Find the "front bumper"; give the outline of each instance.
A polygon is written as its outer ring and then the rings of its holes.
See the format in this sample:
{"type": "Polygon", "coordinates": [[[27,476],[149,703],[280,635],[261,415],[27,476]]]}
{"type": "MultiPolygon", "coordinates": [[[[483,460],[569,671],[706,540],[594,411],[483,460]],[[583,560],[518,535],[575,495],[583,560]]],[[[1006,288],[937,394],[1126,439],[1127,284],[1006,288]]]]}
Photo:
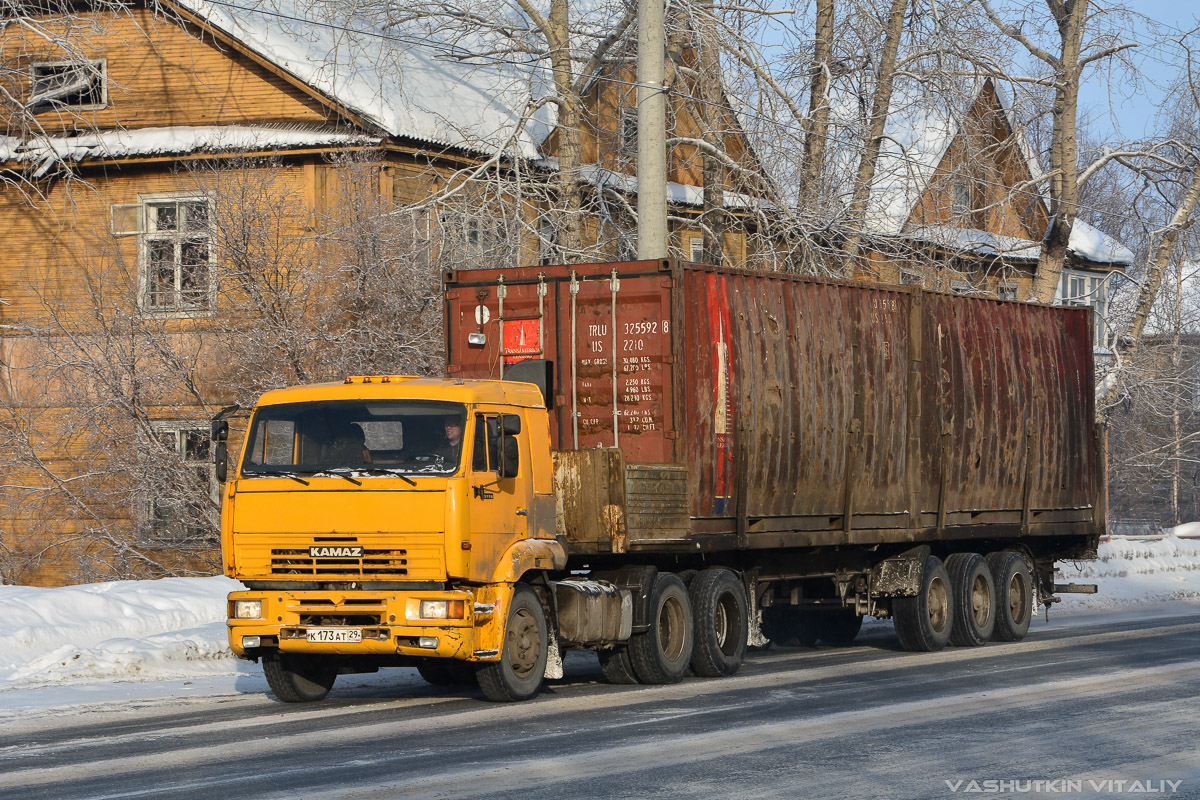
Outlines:
{"type": "Polygon", "coordinates": [[[512,590],[510,586],[498,585],[446,591],[250,591],[230,593],[227,625],[230,645],[237,657],[253,658],[275,649],[284,652],[346,655],[394,655],[448,658],[477,661],[498,661],[502,638],[502,622],[512,590]],[[463,601],[463,619],[420,619],[419,612],[421,600],[463,601]],[[308,642],[308,630],[314,628],[362,631],[360,642],[308,642]],[[234,602],[241,600],[259,600],[262,604],[262,617],[255,619],[233,618],[234,602]],[[246,647],[245,637],[259,637],[259,647],[246,647]]]}

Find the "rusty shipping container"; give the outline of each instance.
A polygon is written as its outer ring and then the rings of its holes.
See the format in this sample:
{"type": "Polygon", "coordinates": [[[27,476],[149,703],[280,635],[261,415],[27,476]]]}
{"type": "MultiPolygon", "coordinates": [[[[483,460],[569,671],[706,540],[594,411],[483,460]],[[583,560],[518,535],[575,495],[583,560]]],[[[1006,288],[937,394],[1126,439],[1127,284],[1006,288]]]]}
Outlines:
{"type": "Polygon", "coordinates": [[[1046,306],[929,292],[914,286],[869,285],[654,261],[462,271],[446,274],[447,358],[451,377],[488,378],[538,375],[551,364],[550,415],[559,490],[560,529],[574,554],[698,552],[910,543],[956,539],[1044,541],[1056,555],[1091,552],[1104,525],[1102,459],[1094,413],[1090,309],[1046,306]]]}

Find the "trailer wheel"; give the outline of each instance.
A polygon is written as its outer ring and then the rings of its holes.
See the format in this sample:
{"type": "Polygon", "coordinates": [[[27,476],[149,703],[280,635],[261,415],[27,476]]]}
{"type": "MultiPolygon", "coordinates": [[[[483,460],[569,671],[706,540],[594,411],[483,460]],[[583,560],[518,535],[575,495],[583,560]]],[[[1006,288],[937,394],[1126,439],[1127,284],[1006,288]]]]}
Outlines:
{"type": "Polygon", "coordinates": [[[992,636],[996,622],[996,595],[992,575],[987,563],[981,555],[974,553],[956,553],[949,556],[945,563],[957,612],[954,617],[949,643],[959,646],[978,647],[989,641],[992,636]]]}
{"type": "Polygon", "coordinates": [[[500,702],[520,701],[534,697],[540,690],[547,663],[549,638],[545,613],[540,600],[532,588],[520,583],[514,593],[507,621],[504,644],[499,661],[480,664],[476,670],[480,688],[489,700],[500,702]]]}
{"type": "Polygon", "coordinates": [[[818,637],[820,641],[833,646],[843,647],[852,644],[861,629],[863,617],[850,610],[840,610],[835,612],[823,614],[817,621],[818,637]]]}
{"type": "Polygon", "coordinates": [[[1033,606],[1032,580],[1027,563],[1019,553],[1010,550],[989,553],[986,560],[992,576],[996,597],[995,625],[991,636],[992,640],[1002,642],[1014,642],[1022,640],[1027,633],[1032,618],[1033,606]]]}
{"type": "Polygon", "coordinates": [[[902,648],[909,651],[940,651],[949,640],[954,618],[953,596],[947,571],[940,559],[930,554],[925,561],[919,591],[915,596],[895,598],[891,603],[896,632],[902,648]]]}
{"type": "Polygon", "coordinates": [[[745,590],[740,580],[729,570],[712,567],[697,574],[690,583],[689,592],[694,622],[694,645],[690,665],[697,675],[705,677],[723,677],[736,673],[743,662],[748,639],[747,606],[745,590]]]}
{"type": "Polygon", "coordinates": [[[473,665],[462,661],[450,659],[429,659],[419,663],[417,669],[422,678],[432,685],[443,686],[472,686],[478,684],[476,673],[473,665]]]}
{"type": "Polygon", "coordinates": [[[649,684],[665,684],[678,682],[686,674],[693,652],[693,618],[687,590],[678,576],[670,573],[658,573],[648,598],[647,619],[650,629],[631,637],[628,649],[634,671],[641,682],[649,684]]]}
{"type": "Polygon", "coordinates": [[[283,702],[311,702],[320,700],[327,696],[337,677],[337,668],[324,658],[297,654],[277,653],[271,656],[264,656],[262,662],[265,676],[272,692],[283,702]]]}
{"type": "Polygon", "coordinates": [[[598,650],[597,653],[602,672],[609,683],[620,685],[632,685],[640,683],[632,666],[627,646],[621,646],[616,648],[605,650],[598,650]]]}
{"type": "Polygon", "coordinates": [[[798,610],[789,606],[776,606],[763,608],[762,635],[776,644],[787,647],[815,647],[820,634],[816,612],[798,610]]]}

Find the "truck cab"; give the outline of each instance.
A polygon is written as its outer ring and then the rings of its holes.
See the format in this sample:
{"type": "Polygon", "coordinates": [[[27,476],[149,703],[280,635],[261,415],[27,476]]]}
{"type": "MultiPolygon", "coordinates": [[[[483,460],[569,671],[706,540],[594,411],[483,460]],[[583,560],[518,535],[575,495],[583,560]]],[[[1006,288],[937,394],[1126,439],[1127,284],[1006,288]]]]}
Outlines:
{"type": "MultiPolygon", "coordinates": [[[[240,459],[223,487],[222,540],[226,574],[243,582],[248,590],[229,595],[230,646],[239,657],[261,660],[272,688],[281,699],[306,700],[325,695],[338,673],[368,671],[392,665],[436,666],[451,662],[501,665],[504,634],[517,590],[566,564],[566,554],[556,538],[547,414],[540,391],[530,384],[484,380],[443,380],[398,376],[356,376],[338,382],[281,389],[264,394],[251,415],[240,459]]],[[[516,665],[541,680],[546,648],[542,646],[541,662],[516,665]]]]}

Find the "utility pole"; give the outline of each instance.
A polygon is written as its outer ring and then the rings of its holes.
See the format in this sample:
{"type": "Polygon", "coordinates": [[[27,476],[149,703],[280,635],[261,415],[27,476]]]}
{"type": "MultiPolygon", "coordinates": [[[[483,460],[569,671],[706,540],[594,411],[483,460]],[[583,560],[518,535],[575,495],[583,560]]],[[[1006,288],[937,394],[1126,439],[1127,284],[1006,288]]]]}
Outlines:
{"type": "Polygon", "coordinates": [[[637,108],[638,140],[637,148],[638,224],[637,257],[641,260],[666,258],[667,253],[666,148],[665,123],[666,117],[664,0],[638,0],[638,26],[637,108]]]}

